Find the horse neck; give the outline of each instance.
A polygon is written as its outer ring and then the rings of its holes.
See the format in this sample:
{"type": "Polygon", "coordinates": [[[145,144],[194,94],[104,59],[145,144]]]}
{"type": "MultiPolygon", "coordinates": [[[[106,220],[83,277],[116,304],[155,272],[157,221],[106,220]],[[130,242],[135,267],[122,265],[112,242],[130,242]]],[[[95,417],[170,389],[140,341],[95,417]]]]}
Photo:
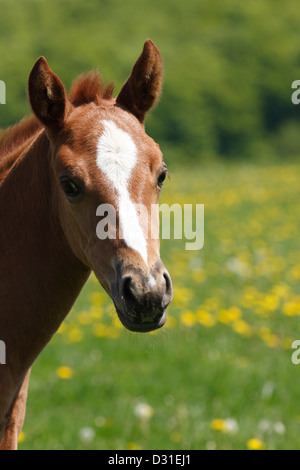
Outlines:
{"type": "Polygon", "coordinates": [[[28,362],[32,362],[57,329],[71,308],[90,272],[75,256],[71,250],[61,229],[55,195],[54,174],[51,163],[48,139],[43,131],[26,153],[19,158],[0,186],[0,218],[1,222],[0,239],[1,260],[0,281],[0,297],[2,301],[0,312],[0,329],[3,337],[8,330],[7,342],[11,341],[13,336],[18,331],[22,333],[22,337],[14,337],[15,344],[22,344],[20,351],[24,350],[28,355],[28,362]],[[15,323],[19,326],[18,330],[12,330],[15,323]]]}

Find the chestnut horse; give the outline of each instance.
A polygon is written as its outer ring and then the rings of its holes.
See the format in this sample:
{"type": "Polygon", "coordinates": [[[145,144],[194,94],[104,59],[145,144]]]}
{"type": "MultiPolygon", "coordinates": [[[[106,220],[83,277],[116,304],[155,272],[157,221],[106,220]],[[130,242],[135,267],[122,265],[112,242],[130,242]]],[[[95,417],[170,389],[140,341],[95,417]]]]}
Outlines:
{"type": "MultiPolygon", "coordinates": [[[[103,86],[99,74],[95,72],[78,78],[68,96],[60,79],[51,70],[43,57],[38,59],[29,76],[28,93],[33,115],[2,133],[0,143],[0,245],[1,249],[0,308],[0,340],[6,344],[6,364],[0,364],[0,440],[2,449],[15,449],[24,420],[29,372],[32,364],[57,330],[71,308],[92,271],[112,299],[119,317],[124,326],[131,331],[146,332],[162,327],[166,319],[165,311],[172,298],[172,285],[170,277],[160,258],[159,238],[148,238],[136,208],[141,203],[149,212],[152,205],[158,205],[159,193],[167,171],[159,146],[145,133],[144,118],[159,98],[162,82],[162,64],[159,52],[151,40],[146,40],[142,53],[117,97],[113,99],[113,85],[103,86]],[[99,219],[98,207],[107,203],[115,208],[117,216],[116,224],[118,235],[122,232],[122,237],[97,237],[96,230],[99,219]]],[[[153,223],[159,226],[158,210],[153,223]]]]}

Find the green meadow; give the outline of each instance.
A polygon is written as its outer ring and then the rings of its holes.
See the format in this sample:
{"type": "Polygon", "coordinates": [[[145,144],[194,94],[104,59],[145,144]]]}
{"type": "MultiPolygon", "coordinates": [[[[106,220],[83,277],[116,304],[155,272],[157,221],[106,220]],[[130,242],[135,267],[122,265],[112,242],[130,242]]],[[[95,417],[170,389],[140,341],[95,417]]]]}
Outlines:
{"type": "Polygon", "coordinates": [[[299,449],[300,413],[299,366],[292,363],[292,342],[300,338],[300,256],[297,236],[300,229],[300,166],[295,164],[281,165],[256,165],[241,163],[227,165],[217,164],[194,169],[173,171],[163,190],[161,202],[201,203],[205,204],[205,243],[201,251],[185,251],[185,240],[162,240],[162,257],[174,282],[174,299],[170,307],[166,326],[156,333],[138,334],[126,331],[120,324],[111,302],[92,275],[72,311],[32,368],[26,421],[20,440],[20,449],[248,449],[299,449]]]}

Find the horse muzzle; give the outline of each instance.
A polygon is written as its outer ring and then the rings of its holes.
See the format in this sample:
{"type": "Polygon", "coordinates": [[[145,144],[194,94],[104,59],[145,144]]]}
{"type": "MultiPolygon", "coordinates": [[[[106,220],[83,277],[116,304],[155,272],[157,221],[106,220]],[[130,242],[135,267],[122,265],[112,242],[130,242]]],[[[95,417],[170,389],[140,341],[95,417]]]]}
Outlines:
{"type": "Polygon", "coordinates": [[[118,316],[124,327],[131,331],[138,332],[149,332],[161,328],[166,323],[166,309],[170,303],[173,295],[172,288],[172,282],[169,274],[161,261],[152,271],[148,277],[141,270],[131,266],[125,268],[121,268],[121,275],[114,283],[112,287],[112,296],[118,316]]]}

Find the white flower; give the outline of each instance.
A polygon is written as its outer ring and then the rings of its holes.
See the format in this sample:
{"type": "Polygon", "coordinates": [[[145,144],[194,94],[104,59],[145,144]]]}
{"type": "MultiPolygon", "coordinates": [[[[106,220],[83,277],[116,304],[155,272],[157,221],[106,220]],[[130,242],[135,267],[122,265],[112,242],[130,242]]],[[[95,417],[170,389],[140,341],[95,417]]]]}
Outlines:
{"type": "Polygon", "coordinates": [[[146,403],[140,402],[134,407],[134,415],[141,419],[146,420],[152,417],[154,410],[150,405],[146,403]]]}
{"type": "Polygon", "coordinates": [[[227,418],[226,420],[225,418],[226,428],[227,432],[234,434],[234,433],[238,432],[239,428],[238,422],[235,419],[231,418],[227,418]]]}
{"type": "Polygon", "coordinates": [[[94,439],[95,435],[95,431],[90,427],[84,427],[79,430],[79,437],[82,442],[87,443],[91,442],[94,439]]]}
{"type": "Polygon", "coordinates": [[[276,422],[275,424],[274,422],[273,428],[276,433],[282,435],[285,433],[286,429],[285,425],[281,422],[276,422]]]}
{"type": "Polygon", "coordinates": [[[229,271],[241,277],[246,277],[248,276],[250,272],[249,268],[244,261],[243,261],[237,257],[230,257],[226,262],[226,266],[229,271]]]}
{"type": "Polygon", "coordinates": [[[272,422],[266,419],[263,419],[259,421],[258,426],[259,431],[264,432],[269,432],[271,430],[272,426],[272,422]]]}

